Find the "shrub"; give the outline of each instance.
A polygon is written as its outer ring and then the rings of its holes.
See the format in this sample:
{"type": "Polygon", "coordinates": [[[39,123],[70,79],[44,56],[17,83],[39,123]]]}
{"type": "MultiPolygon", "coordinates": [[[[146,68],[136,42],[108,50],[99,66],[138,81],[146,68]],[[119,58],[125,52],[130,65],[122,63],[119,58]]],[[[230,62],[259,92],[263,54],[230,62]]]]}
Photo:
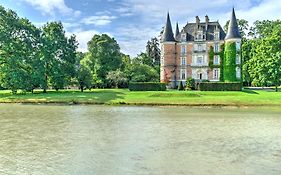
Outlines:
{"type": "Polygon", "coordinates": [[[179,91],[183,91],[184,89],[184,87],[182,81],[180,81],[178,88],[179,91]]]}
{"type": "Polygon", "coordinates": [[[241,91],[242,89],[242,83],[238,82],[227,83],[221,82],[209,82],[203,83],[204,82],[200,83],[199,84],[198,89],[201,91],[241,91]]]}
{"type": "Polygon", "coordinates": [[[190,77],[190,79],[189,77],[186,81],[186,90],[195,90],[195,80],[194,79],[190,77]]]}
{"type": "Polygon", "coordinates": [[[165,91],[166,89],[166,85],[165,83],[153,82],[130,82],[129,85],[129,90],[132,91],[165,91]]]}

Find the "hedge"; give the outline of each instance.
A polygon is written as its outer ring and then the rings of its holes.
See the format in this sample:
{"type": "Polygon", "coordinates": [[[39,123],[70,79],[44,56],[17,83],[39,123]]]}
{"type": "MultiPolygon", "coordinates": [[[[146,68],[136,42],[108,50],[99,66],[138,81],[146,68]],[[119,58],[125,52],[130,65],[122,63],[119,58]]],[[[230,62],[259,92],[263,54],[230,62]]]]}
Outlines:
{"type": "Polygon", "coordinates": [[[223,82],[205,82],[207,83],[203,82],[205,83],[199,83],[198,88],[201,91],[241,91],[242,89],[242,83],[238,82],[227,83],[223,82]]]}
{"type": "Polygon", "coordinates": [[[165,83],[153,82],[130,82],[129,85],[129,90],[132,91],[165,91],[166,89],[166,85],[165,83]]]}

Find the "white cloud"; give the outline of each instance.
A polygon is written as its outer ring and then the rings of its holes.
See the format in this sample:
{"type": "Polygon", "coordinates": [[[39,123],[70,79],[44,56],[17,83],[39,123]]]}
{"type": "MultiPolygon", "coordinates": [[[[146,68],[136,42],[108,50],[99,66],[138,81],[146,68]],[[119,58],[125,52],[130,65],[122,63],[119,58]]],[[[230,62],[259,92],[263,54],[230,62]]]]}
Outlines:
{"type": "Polygon", "coordinates": [[[64,0],[21,0],[24,1],[36,8],[38,10],[40,10],[45,16],[46,14],[48,15],[54,16],[57,10],[60,14],[69,15],[74,14],[74,16],[80,16],[81,12],[79,11],[75,11],[71,8],[67,6],[64,0]]]}
{"type": "Polygon", "coordinates": [[[81,22],[88,25],[93,24],[97,26],[102,26],[110,24],[112,21],[112,20],[116,19],[116,16],[102,15],[100,16],[93,16],[87,17],[83,19],[82,20],[81,22]]]}

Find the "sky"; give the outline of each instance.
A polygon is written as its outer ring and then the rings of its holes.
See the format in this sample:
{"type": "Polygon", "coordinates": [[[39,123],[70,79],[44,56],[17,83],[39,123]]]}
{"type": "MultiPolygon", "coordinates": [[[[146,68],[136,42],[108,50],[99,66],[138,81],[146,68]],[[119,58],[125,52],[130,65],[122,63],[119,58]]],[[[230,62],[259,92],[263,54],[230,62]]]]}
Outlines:
{"type": "Polygon", "coordinates": [[[67,35],[75,34],[79,44],[79,51],[87,52],[87,42],[92,38],[94,34],[100,34],[105,33],[116,39],[120,46],[123,53],[135,56],[145,50],[146,43],[153,37],[158,37],[163,26],[165,25],[167,13],[169,10],[174,30],[177,21],[181,30],[187,22],[194,22],[197,15],[204,21],[204,16],[208,15],[211,21],[219,21],[223,27],[225,23],[230,17],[231,7],[235,7],[237,19],[242,18],[247,20],[251,23],[257,20],[262,20],[267,19],[272,20],[281,19],[281,1],[279,0],[196,0],[104,0],[0,0],[0,4],[6,8],[16,11],[20,17],[27,18],[39,27],[46,23],[52,21],[61,21],[65,28],[67,35]]]}

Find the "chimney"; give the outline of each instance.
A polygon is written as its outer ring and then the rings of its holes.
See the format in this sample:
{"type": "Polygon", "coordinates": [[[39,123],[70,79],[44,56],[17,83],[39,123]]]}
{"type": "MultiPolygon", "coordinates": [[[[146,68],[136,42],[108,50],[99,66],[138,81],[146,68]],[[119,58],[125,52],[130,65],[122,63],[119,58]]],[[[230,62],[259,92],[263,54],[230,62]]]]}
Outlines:
{"type": "Polygon", "coordinates": [[[199,29],[200,20],[199,16],[196,16],[196,24],[199,29]]]}
{"type": "Polygon", "coordinates": [[[208,15],[205,16],[206,28],[206,32],[208,30],[209,20],[209,19],[208,15]]]}

